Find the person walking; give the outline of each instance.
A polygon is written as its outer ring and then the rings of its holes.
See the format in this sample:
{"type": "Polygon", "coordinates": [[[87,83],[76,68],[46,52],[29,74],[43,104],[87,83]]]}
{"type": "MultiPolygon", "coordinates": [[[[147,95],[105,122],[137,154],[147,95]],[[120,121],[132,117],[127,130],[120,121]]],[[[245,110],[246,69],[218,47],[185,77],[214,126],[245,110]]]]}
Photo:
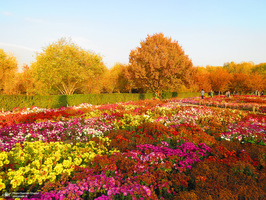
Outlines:
{"type": "Polygon", "coordinates": [[[204,95],[205,93],[203,89],[202,88],[201,95],[202,99],[204,99],[204,95]]]}
{"type": "Polygon", "coordinates": [[[210,94],[211,98],[213,98],[213,91],[211,89],[210,94]]]}

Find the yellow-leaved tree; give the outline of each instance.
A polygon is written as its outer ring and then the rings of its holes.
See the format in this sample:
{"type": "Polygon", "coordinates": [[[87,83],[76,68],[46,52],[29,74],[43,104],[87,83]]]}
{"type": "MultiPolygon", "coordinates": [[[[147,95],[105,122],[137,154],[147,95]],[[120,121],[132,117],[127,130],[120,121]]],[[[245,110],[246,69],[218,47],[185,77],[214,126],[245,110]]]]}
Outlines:
{"type": "Polygon", "coordinates": [[[13,84],[17,70],[18,65],[15,57],[11,55],[9,55],[2,49],[0,49],[0,93],[9,94],[13,94],[13,84]]]}
{"type": "Polygon", "coordinates": [[[62,38],[58,41],[53,43],[43,49],[43,52],[39,53],[36,58],[36,62],[32,63],[31,68],[34,79],[37,94],[59,94],[70,95],[77,91],[81,93],[89,93],[93,91],[93,89],[100,85],[101,76],[105,73],[107,69],[105,65],[103,64],[101,56],[89,51],[86,51],[72,42],[70,38],[69,40],[62,38]]]}

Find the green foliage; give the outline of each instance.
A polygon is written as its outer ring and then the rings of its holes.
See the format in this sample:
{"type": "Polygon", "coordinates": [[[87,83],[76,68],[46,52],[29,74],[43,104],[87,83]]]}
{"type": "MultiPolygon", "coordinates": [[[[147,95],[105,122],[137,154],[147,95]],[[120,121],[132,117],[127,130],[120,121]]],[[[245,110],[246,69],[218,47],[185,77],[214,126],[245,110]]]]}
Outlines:
{"type": "Polygon", "coordinates": [[[3,95],[1,96],[0,97],[0,108],[6,110],[11,110],[18,107],[21,108],[29,108],[33,106],[36,106],[42,108],[58,108],[63,106],[67,106],[66,101],[63,100],[65,95],[41,96],[34,96],[14,95],[3,95]]]}
{"type": "Polygon", "coordinates": [[[200,93],[198,92],[199,93],[195,92],[163,92],[162,94],[162,98],[164,99],[168,99],[176,97],[181,98],[186,98],[191,97],[200,96],[200,93]]]}

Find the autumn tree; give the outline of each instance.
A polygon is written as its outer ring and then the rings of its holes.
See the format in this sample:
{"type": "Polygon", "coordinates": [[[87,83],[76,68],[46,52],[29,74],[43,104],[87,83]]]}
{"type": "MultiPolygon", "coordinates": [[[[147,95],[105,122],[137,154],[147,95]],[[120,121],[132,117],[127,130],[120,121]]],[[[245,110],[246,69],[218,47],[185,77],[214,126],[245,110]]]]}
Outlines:
{"type": "Polygon", "coordinates": [[[125,74],[126,68],[127,70],[127,65],[119,63],[116,63],[110,70],[110,76],[111,82],[113,86],[113,92],[119,92],[117,93],[124,92],[128,92],[128,82],[129,82],[125,74]]]}
{"type": "Polygon", "coordinates": [[[26,63],[24,66],[23,64],[23,68],[22,72],[16,73],[16,77],[14,82],[13,85],[13,93],[16,94],[34,95],[35,95],[34,87],[33,78],[31,71],[28,65],[26,63]]]}
{"type": "Polygon", "coordinates": [[[258,73],[252,73],[251,75],[250,73],[248,80],[247,80],[249,88],[250,93],[251,92],[255,92],[256,90],[260,91],[260,92],[265,90],[266,88],[266,83],[265,76],[258,73]]]}
{"type": "Polygon", "coordinates": [[[256,65],[252,68],[252,72],[255,73],[261,74],[262,75],[266,75],[266,63],[261,63],[257,65],[256,65]]]}
{"type": "Polygon", "coordinates": [[[140,46],[130,52],[129,59],[129,67],[128,69],[129,79],[132,80],[137,87],[141,87],[154,93],[158,95],[164,90],[175,89],[181,85],[189,85],[192,66],[192,62],[184,52],[178,42],[166,37],[162,33],[158,33],[160,34],[148,35],[145,41],[141,41],[140,46]]]}
{"type": "Polygon", "coordinates": [[[121,73],[122,67],[121,69],[122,65],[120,63],[116,63],[108,72],[106,77],[105,77],[103,81],[104,81],[105,85],[104,83],[104,91],[109,93],[118,92],[118,93],[120,92],[118,84],[118,78],[121,73]]]}
{"type": "Polygon", "coordinates": [[[211,86],[211,82],[209,76],[210,76],[210,72],[205,69],[207,68],[201,67],[197,67],[195,68],[196,72],[193,74],[192,78],[194,82],[195,85],[195,89],[196,91],[200,91],[202,89],[205,91],[210,91],[212,89],[211,86]]]}
{"type": "Polygon", "coordinates": [[[249,87],[248,82],[249,76],[245,74],[241,73],[233,73],[232,76],[233,78],[231,79],[230,86],[229,86],[232,92],[233,91],[234,91],[241,94],[242,92],[247,93],[249,91],[249,87]]]}
{"type": "Polygon", "coordinates": [[[224,92],[229,89],[229,86],[231,78],[232,78],[231,74],[228,73],[227,70],[224,69],[220,67],[216,67],[216,70],[210,73],[210,79],[212,87],[213,90],[220,93],[223,92],[224,92]]]}
{"type": "Polygon", "coordinates": [[[15,80],[15,76],[17,69],[18,66],[17,61],[15,57],[6,53],[5,53],[3,49],[0,49],[0,92],[3,93],[8,94],[12,94],[13,81],[15,80]]]}
{"type": "Polygon", "coordinates": [[[231,63],[227,62],[229,63],[225,63],[223,67],[225,69],[230,73],[232,74],[233,73],[239,73],[248,75],[249,74],[252,72],[252,68],[254,68],[254,66],[255,66],[253,62],[244,62],[238,63],[238,64],[234,62],[229,62],[231,63]]]}
{"type": "Polygon", "coordinates": [[[31,67],[33,73],[35,85],[38,93],[47,94],[64,94],[68,95],[72,94],[76,91],[92,91],[92,89],[99,85],[98,82],[101,76],[106,70],[106,68],[102,61],[102,58],[98,55],[92,52],[86,51],[79,47],[70,40],[64,39],[66,38],[61,38],[60,40],[51,44],[42,50],[44,51],[36,55],[36,62],[33,63],[31,67]]]}

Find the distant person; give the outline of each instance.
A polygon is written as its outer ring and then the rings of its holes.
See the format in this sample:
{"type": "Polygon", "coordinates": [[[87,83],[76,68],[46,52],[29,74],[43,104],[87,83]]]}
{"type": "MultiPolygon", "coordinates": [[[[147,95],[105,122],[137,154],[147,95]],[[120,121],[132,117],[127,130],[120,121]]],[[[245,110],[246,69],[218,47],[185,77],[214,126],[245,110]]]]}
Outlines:
{"type": "Polygon", "coordinates": [[[235,90],[234,92],[233,90],[233,96],[237,95],[236,94],[235,90]]]}
{"type": "Polygon", "coordinates": [[[210,94],[211,98],[213,98],[213,91],[211,89],[210,94]]]}
{"type": "Polygon", "coordinates": [[[202,99],[204,99],[204,95],[205,93],[203,89],[202,88],[201,95],[202,99]]]}
{"type": "Polygon", "coordinates": [[[264,92],[262,90],[261,95],[262,96],[263,96],[264,92]]]}
{"type": "Polygon", "coordinates": [[[230,91],[227,91],[226,93],[226,97],[230,97],[230,91]]]}

